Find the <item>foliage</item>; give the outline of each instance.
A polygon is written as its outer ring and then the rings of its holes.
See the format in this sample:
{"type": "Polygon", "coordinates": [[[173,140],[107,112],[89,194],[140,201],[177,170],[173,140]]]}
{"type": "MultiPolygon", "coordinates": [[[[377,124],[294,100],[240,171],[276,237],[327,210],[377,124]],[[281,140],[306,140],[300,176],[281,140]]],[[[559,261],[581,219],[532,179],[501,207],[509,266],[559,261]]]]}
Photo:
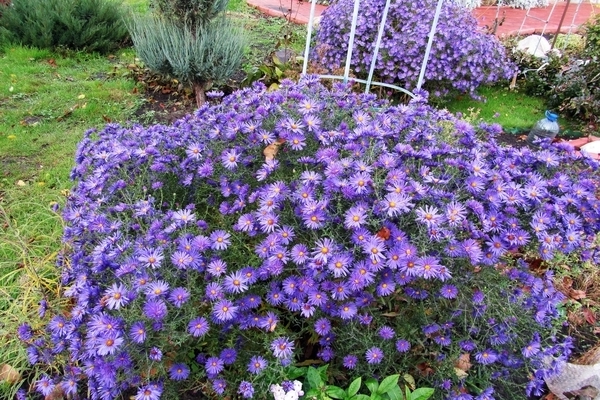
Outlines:
{"type": "MultiPolygon", "coordinates": [[[[424,77],[424,86],[434,97],[442,97],[451,91],[475,95],[475,91],[480,85],[510,78],[515,68],[506,58],[504,48],[494,36],[480,32],[475,19],[468,10],[450,3],[444,3],[436,30],[435,38],[424,77]]],[[[432,0],[417,3],[406,0],[391,3],[375,69],[375,75],[382,81],[399,85],[411,90],[417,83],[437,2],[432,0]]],[[[353,6],[353,0],[342,0],[336,2],[323,13],[316,39],[315,60],[330,71],[339,68],[345,63],[353,6]]],[[[352,71],[360,78],[366,77],[370,67],[379,25],[372,21],[380,21],[385,4],[383,0],[366,0],[361,3],[361,9],[356,29],[356,38],[352,56],[352,71]]]]}
{"type": "Polygon", "coordinates": [[[558,308],[563,298],[553,287],[550,274],[539,278],[527,271],[525,258],[513,265],[504,258],[514,253],[550,259],[556,253],[574,253],[591,247],[591,236],[598,230],[597,162],[579,157],[569,146],[559,144],[539,152],[499,147],[492,138],[498,127],[481,124],[477,130],[446,112],[433,110],[419,98],[407,106],[392,107],[370,95],[355,95],[344,84],[327,91],[313,76],[298,83],[284,82],[278,91],[268,92],[262,84],[236,93],[217,105],[204,105],[196,113],[170,126],[131,127],[109,124],[100,132],[89,131],[79,147],[72,176],[77,181],[64,212],[66,253],[62,257],[62,279],[73,305],[68,315],[57,314],[47,323],[45,343],[24,338],[32,361],[41,368],[65,357],[71,366],[59,376],[50,374],[36,384],[42,393],[59,384],[68,394],[89,389],[92,395],[113,398],[131,387],[139,398],[195,388],[250,397],[255,393],[266,393],[268,384],[286,379],[290,362],[312,356],[330,364],[333,376],[384,376],[421,366],[422,374],[412,373],[420,386],[437,385],[440,396],[454,398],[469,390],[488,399],[496,387],[516,396],[526,383],[529,392],[539,392],[543,377],[556,373],[569,353],[569,342],[552,329],[562,319],[558,308]],[[460,377],[454,367],[463,358],[460,377]],[[486,136],[484,142],[476,139],[477,131],[486,136]]]}
{"type": "Polygon", "coordinates": [[[374,378],[369,378],[365,380],[365,385],[371,396],[359,392],[362,385],[362,377],[355,378],[348,386],[346,390],[334,385],[327,384],[327,378],[326,374],[328,365],[325,365],[318,368],[309,367],[306,374],[307,381],[305,385],[307,389],[306,398],[310,400],[329,400],[333,399],[350,400],[382,400],[386,399],[395,400],[426,400],[433,395],[434,390],[430,388],[422,388],[411,390],[409,384],[399,385],[400,375],[396,374],[385,377],[380,383],[374,378]]]}
{"type": "Polygon", "coordinates": [[[245,43],[243,34],[225,16],[223,11],[227,5],[227,1],[173,1],[159,1],[158,13],[150,16],[134,17],[128,27],[136,50],[140,58],[151,70],[177,79],[192,85],[198,105],[205,102],[205,92],[216,82],[225,80],[236,72],[242,61],[245,43]],[[201,9],[194,9],[195,5],[205,7],[201,9]]]}
{"type": "Polygon", "coordinates": [[[46,1],[32,0],[14,0],[10,6],[0,6],[0,32],[5,40],[15,43],[47,49],[63,47],[70,49],[91,52],[107,53],[123,44],[127,37],[127,31],[123,22],[123,11],[119,4],[112,0],[50,0],[46,1]]]}
{"type": "Polygon", "coordinates": [[[518,66],[519,71],[518,80],[519,86],[527,94],[531,96],[545,97],[554,86],[562,73],[566,64],[568,65],[570,56],[560,55],[553,53],[549,53],[547,57],[541,58],[524,52],[516,51],[512,53],[513,59],[518,66]]]}
{"type": "Polygon", "coordinates": [[[159,14],[173,22],[188,24],[193,32],[196,28],[204,25],[226,10],[228,4],[228,0],[151,0],[152,5],[159,14]]]}
{"type": "Polygon", "coordinates": [[[584,55],[588,58],[600,58],[600,16],[595,16],[586,23],[583,28],[583,32],[585,39],[584,51],[584,55]]]}

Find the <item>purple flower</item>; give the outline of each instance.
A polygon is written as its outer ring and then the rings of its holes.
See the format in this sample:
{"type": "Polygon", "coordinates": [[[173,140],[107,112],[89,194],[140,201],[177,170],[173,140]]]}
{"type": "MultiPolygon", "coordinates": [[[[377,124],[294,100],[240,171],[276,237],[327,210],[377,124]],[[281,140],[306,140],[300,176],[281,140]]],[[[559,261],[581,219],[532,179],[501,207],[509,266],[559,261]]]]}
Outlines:
{"type": "Polygon", "coordinates": [[[246,278],[242,271],[237,271],[225,277],[224,284],[224,288],[227,292],[232,293],[240,293],[245,291],[248,289],[247,282],[246,278]]]}
{"type": "Polygon", "coordinates": [[[490,349],[486,349],[486,350],[479,352],[475,355],[476,360],[480,363],[484,365],[486,365],[494,363],[498,358],[498,354],[494,351],[490,349]]]}
{"type": "Polygon", "coordinates": [[[233,348],[226,348],[221,351],[221,352],[219,356],[220,359],[222,359],[225,365],[229,365],[234,364],[237,358],[237,353],[235,349],[233,348]]]}
{"type": "Polygon", "coordinates": [[[329,319],[325,318],[321,318],[316,321],[314,326],[315,330],[315,331],[318,335],[323,336],[327,335],[330,331],[331,329],[331,325],[329,319]]]}
{"type": "Polygon", "coordinates": [[[384,354],[382,350],[377,347],[372,347],[366,351],[365,357],[368,363],[371,364],[379,364],[382,360],[384,356],[384,354]]]}
{"type": "Polygon", "coordinates": [[[407,342],[409,341],[403,339],[399,339],[398,341],[397,339],[395,346],[396,346],[396,350],[401,353],[405,353],[409,351],[411,347],[410,342],[407,342]]]}
{"type": "Polygon", "coordinates": [[[203,317],[199,317],[190,321],[188,325],[188,331],[192,336],[197,337],[202,337],[208,333],[209,329],[209,324],[207,320],[203,317]]]}
{"type": "Polygon", "coordinates": [[[212,376],[215,376],[219,374],[224,368],[224,364],[223,360],[218,357],[210,357],[206,360],[205,364],[205,368],[208,374],[212,376]]]}
{"type": "Polygon", "coordinates": [[[219,395],[221,395],[224,393],[227,386],[226,385],[226,381],[223,379],[214,379],[212,382],[212,386],[214,391],[219,395]]]}
{"type": "Polygon", "coordinates": [[[159,348],[155,347],[153,347],[149,350],[149,354],[148,357],[153,361],[161,361],[162,357],[162,352],[159,348]]]}
{"type": "Polygon", "coordinates": [[[446,285],[443,285],[441,289],[440,290],[440,295],[445,298],[448,299],[452,299],[456,298],[458,294],[458,289],[453,285],[448,285],[450,284],[446,285]]]}
{"type": "Polygon", "coordinates": [[[109,309],[118,309],[124,306],[129,302],[128,291],[127,287],[122,284],[114,283],[110,288],[105,291],[104,296],[107,299],[106,304],[109,309]]]}
{"type": "Polygon", "coordinates": [[[346,355],[343,359],[343,366],[348,369],[355,369],[357,365],[358,361],[358,357],[354,355],[346,355]]]}
{"type": "Polygon", "coordinates": [[[170,293],[168,297],[169,301],[176,307],[179,308],[189,300],[190,296],[190,294],[188,290],[182,287],[178,287],[178,288],[173,289],[170,293]]]}
{"type": "Polygon", "coordinates": [[[48,396],[53,392],[55,388],[55,384],[53,382],[51,378],[46,375],[42,375],[42,376],[36,383],[36,388],[38,392],[39,392],[44,396],[48,396]]]}
{"type": "Polygon", "coordinates": [[[378,334],[382,339],[386,340],[390,340],[394,337],[395,333],[393,329],[391,327],[387,326],[383,326],[378,330],[378,334]]]}
{"type": "Polygon", "coordinates": [[[143,307],[144,315],[148,318],[156,321],[160,321],[166,317],[167,313],[167,307],[164,301],[160,299],[151,299],[145,302],[143,307]]]}
{"type": "Polygon", "coordinates": [[[182,363],[174,363],[169,369],[169,377],[173,380],[180,381],[178,380],[183,380],[187,379],[190,373],[190,369],[189,368],[186,364],[182,363]]]}
{"type": "Polygon", "coordinates": [[[253,385],[249,382],[245,381],[242,381],[239,386],[238,391],[239,394],[244,398],[252,398],[254,393],[254,389],[253,385]]]}
{"type": "Polygon", "coordinates": [[[231,243],[230,239],[232,235],[223,230],[215,230],[210,236],[211,248],[215,250],[225,250],[231,243]]]}
{"type": "Polygon", "coordinates": [[[139,388],[137,393],[134,400],[159,400],[161,396],[163,391],[162,384],[151,383],[139,388]]]}
{"type": "Polygon", "coordinates": [[[250,361],[247,368],[249,372],[254,374],[258,374],[263,371],[266,367],[267,366],[267,362],[263,357],[257,356],[253,356],[250,361]]]}
{"type": "Polygon", "coordinates": [[[291,358],[294,350],[294,346],[293,342],[288,339],[290,338],[284,337],[280,337],[271,342],[270,347],[274,356],[279,359],[287,359],[291,358]]]}

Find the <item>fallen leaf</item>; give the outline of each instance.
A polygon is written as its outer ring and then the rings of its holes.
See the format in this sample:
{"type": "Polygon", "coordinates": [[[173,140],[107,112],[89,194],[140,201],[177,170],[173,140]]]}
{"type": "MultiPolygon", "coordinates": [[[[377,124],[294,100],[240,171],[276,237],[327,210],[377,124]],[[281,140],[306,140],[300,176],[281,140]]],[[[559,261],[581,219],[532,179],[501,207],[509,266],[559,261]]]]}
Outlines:
{"type": "Polygon", "coordinates": [[[0,369],[0,381],[5,381],[9,383],[9,384],[13,384],[21,380],[21,376],[19,372],[14,368],[11,366],[7,364],[3,364],[0,369]]]}
{"type": "Polygon", "coordinates": [[[21,186],[22,187],[27,185],[26,182],[25,182],[22,180],[18,180],[16,183],[17,186],[21,186]]]}
{"type": "Polygon", "coordinates": [[[468,378],[468,373],[461,369],[455,367],[454,369],[456,376],[460,379],[465,379],[467,376],[468,378]]]}
{"type": "Polygon", "coordinates": [[[596,399],[600,391],[594,387],[590,386],[586,386],[586,387],[576,390],[568,392],[564,392],[563,394],[569,398],[585,399],[589,398],[590,399],[596,399]]]}
{"type": "Polygon", "coordinates": [[[265,156],[265,161],[270,161],[274,159],[278,152],[280,147],[286,141],[283,139],[278,139],[276,142],[272,143],[265,147],[263,151],[263,155],[265,156]]]}
{"type": "Polygon", "coordinates": [[[61,385],[55,385],[55,387],[53,391],[44,398],[44,400],[60,400],[64,398],[64,392],[61,385]]]}
{"type": "Polygon", "coordinates": [[[58,67],[57,66],[55,59],[50,59],[46,62],[48,62],[48,64],[54,68],[58,67]]]}
{"type": "Polygon", "coordinates": [[[109,123],[113,122],[111,121],[113,120],[105,115],[102,116],[102,117],[105,122],[109,123]]]}
{"type": "Polygon", "coordinates": [[[388,240],[389,239],[391,235],[391,230],[386,227],[382,227],[376,234],[376,235],[384,240],[388,240]]]}
{"type": "Polygon", "coordinates": [[[403,377],[404,380],[412,391],[416,389],[416,383],[414,377],[411,376],[413,375],[408,374],[404,374],[403,377]]]}
{"type": "Polygon", "coordinates": [[[422,376],[428,376],[433,374],[434,372],[433,368],[428,364],[423,362],[416,365],[417,368],[420,372],[422,376]]]}
{"type": "Polygon", "coordinates": [[[586,292],[581,290],[577,290],[571,289],[569,292],[569,297],[570,297],[575,300],[579,300],[585,298],[586,298],[586,292]]]}
{"type": "Polygon", "coordinates": [[[469,370],[472,366],[470,362],[470,355],[469,353],[465,353],[460,355],[458,359],[455,363],[454,366],[459,369],[465,372],[469,370]]]}
{"type": "Polygon", "coordinates": [[[565,287],[566,288],[571,288],[573,283],[573,282],[572,278],[566,276],[564,277],[563,278],[563,284],[565,287]]]}
{"type": "Polygon", "coordinates": [[[78,97],[78,99],[84,99],[86,97],[85,94],[80,94],[78,97]]]}
{"type": "Polygon", "coordinates": [[[591,325],[595,325],[596,321],[595,313],[589,308],[585,307],[581,309],[586,321],[591,325]]]}

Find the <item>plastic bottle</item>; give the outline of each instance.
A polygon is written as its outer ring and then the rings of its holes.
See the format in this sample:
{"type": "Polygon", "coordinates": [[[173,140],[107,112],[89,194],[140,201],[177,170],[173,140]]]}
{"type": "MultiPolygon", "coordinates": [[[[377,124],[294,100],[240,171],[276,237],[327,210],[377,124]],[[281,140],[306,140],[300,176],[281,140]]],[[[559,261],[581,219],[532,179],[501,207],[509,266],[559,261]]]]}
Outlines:
{"type": "Polygon", "coordinates": [[[527,139],[528,144],[534,147],[539,147],[540,143],[540,140],[547,143],[551,142],[556,136],[559,132],[558,115],[548,110],[545,113],[545,118],[538,121],[528,134],[527,139]]]}

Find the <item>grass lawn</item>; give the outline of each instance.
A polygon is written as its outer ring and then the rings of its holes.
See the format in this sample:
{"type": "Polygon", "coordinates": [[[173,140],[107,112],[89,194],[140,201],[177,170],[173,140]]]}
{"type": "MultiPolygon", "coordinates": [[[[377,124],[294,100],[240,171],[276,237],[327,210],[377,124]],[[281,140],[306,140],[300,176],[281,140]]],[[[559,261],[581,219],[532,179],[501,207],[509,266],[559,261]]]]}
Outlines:
{"type": "MultiPolygon", "coordinates": [[[[127,123],[136,120],[136,110],[144,103],[143,90],[130,73],[130,64],[137,63],[133,49],[124,49],[109,56],[54,52],[13,45],[0,52],[0,238],[0,354],[0,367],[8,359],[17,370],[26,370],[27,363],[25,351],[14,335],[15,327],[36,315],[38,302],[43,298],[58,305],[57,272],[54,267],[60,244],[62,225],[58,209],[63,205],[71,185],[69,173],[74,163],[75,150],[85,131],[109,122],[127,123]]],[[[482,89],[481,93],[488,101],[480,102],[464,98],[447,103],[447,109],[510,128],[527,129],[543,116],[543,100],[498,87],[482,89]]],[[[229,6],[230,14],[249,31],[249,42],[244,69],[260,65],[284,36],[290,39],[292,48],[299,52],[303,45],[304,27],[291,25],[282,19],[264,17],[248,7],[243,0],[232,0],[229,6]]],[[[126,0],[127,4],[135,11],[147,11],[147,0],[126,0]]],[[[16,388],[5,384],[0,389],[0,398],[6,398],[16,388]]]]}

